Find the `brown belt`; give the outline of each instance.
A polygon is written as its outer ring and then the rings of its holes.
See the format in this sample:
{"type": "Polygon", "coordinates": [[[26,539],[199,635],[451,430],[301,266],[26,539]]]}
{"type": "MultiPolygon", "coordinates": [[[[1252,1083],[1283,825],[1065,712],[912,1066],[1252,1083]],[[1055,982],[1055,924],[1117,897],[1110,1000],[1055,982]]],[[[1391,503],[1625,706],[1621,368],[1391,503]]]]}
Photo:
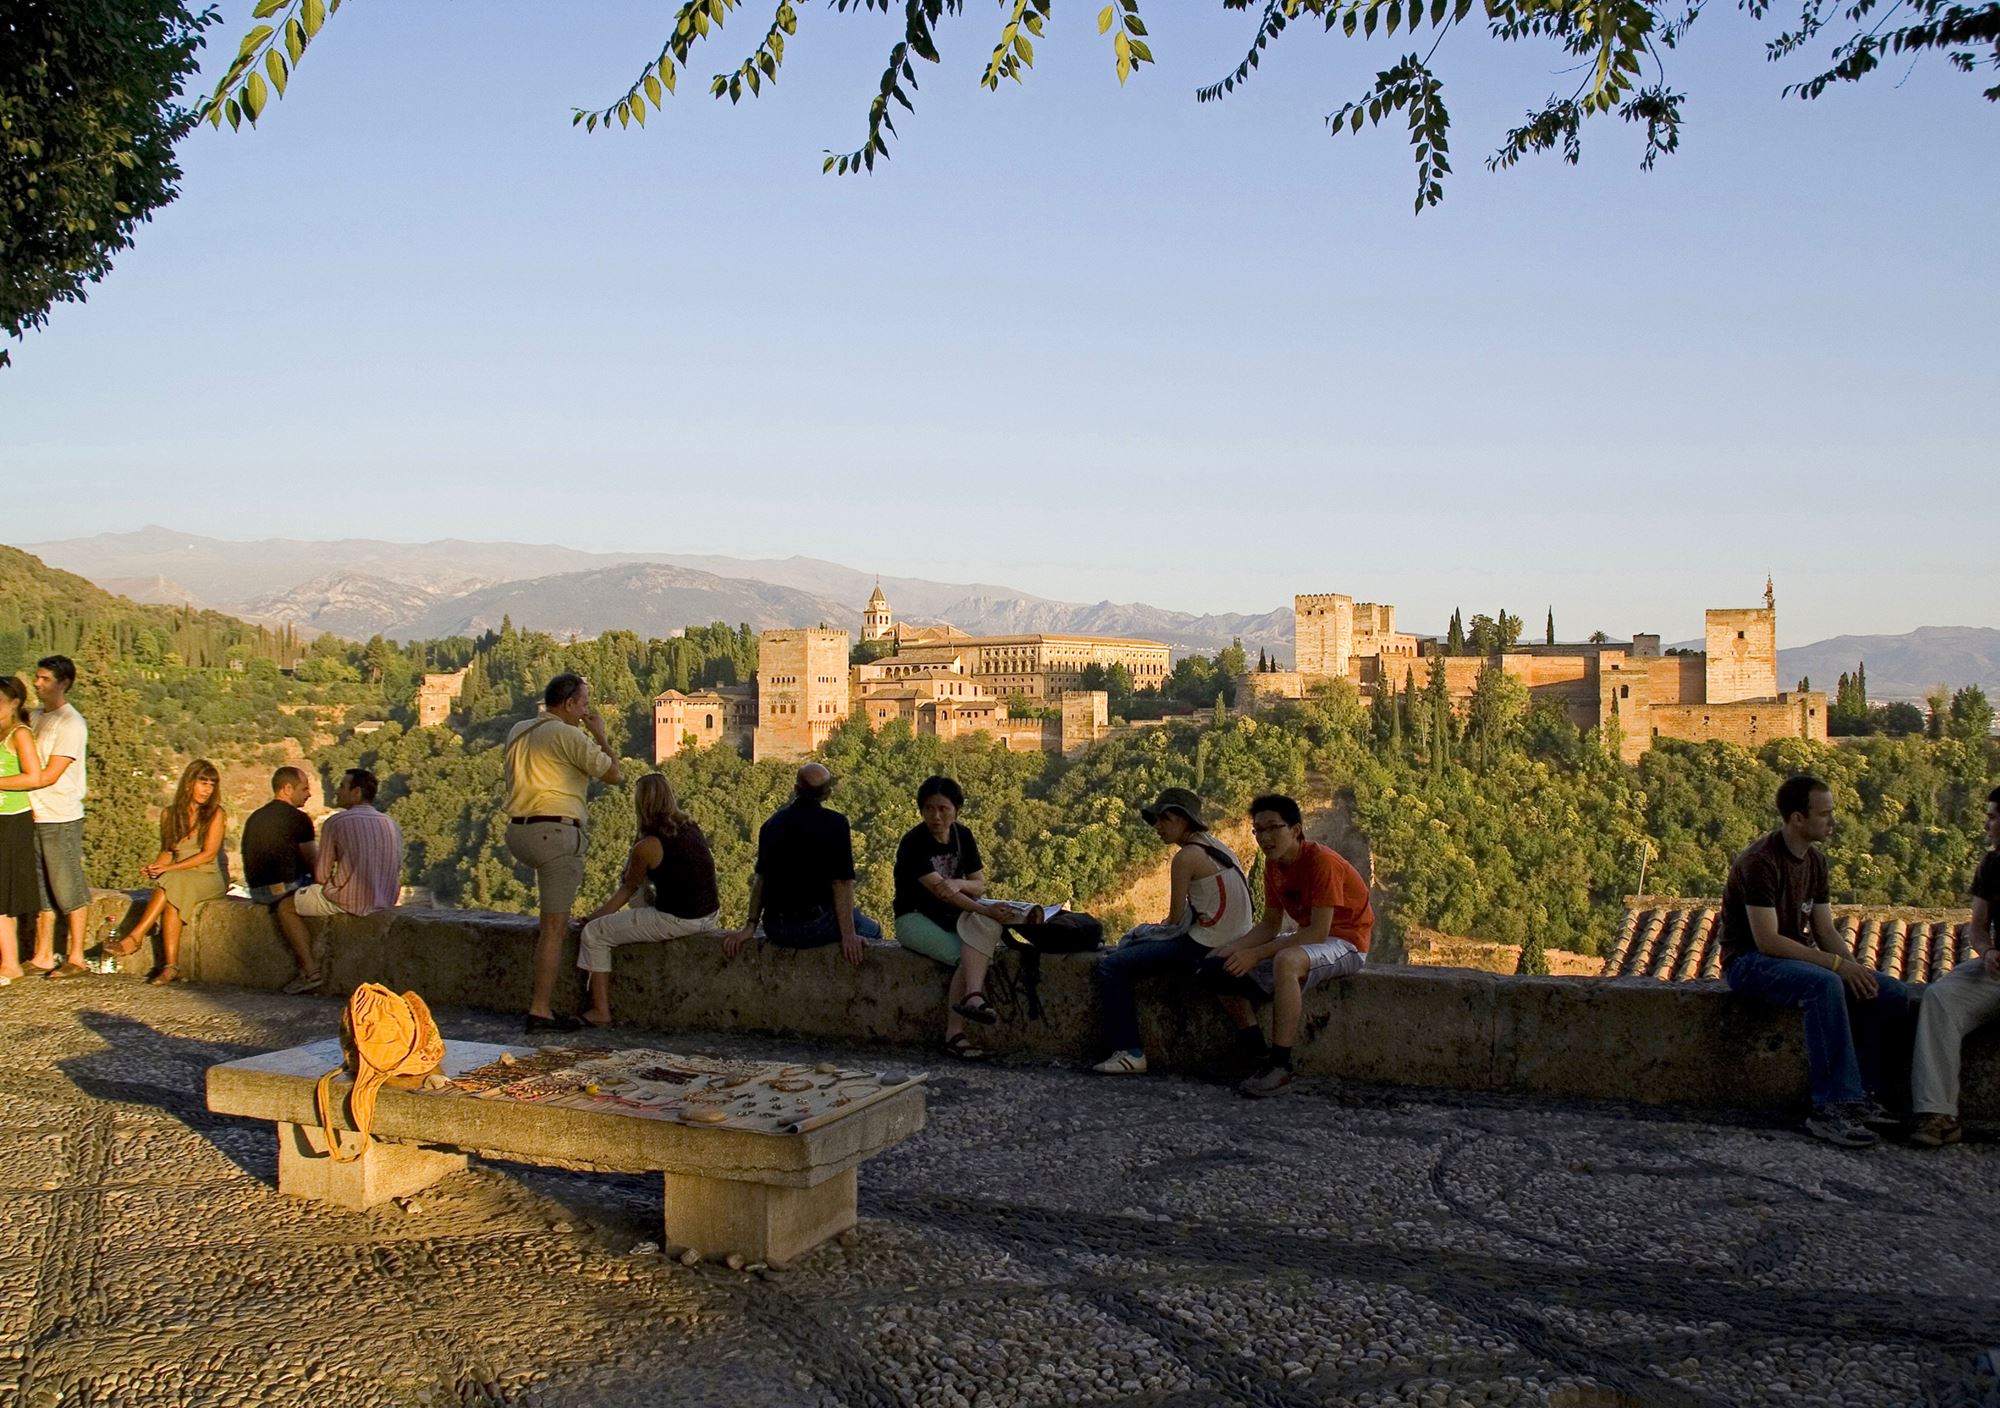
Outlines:
{"type": "Polygon", "coordinates": [[[510,824],[527,825],[546,823],[557,823],[582,828],[583,823],[577,819],[554,815],[515,816],[509,818],[510,824]]]}

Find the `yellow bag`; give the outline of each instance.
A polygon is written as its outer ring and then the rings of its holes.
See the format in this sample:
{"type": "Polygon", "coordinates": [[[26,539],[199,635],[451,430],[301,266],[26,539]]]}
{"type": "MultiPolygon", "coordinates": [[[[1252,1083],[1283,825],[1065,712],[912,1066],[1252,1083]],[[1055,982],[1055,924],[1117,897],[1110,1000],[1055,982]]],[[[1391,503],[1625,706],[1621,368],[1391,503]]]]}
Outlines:
{"type": "Polygon", "coordinates": [[[398,994],[383,985],[368,983],[354,990],[343,1012],[341,1039],[345,1060],[343,1066],[323,1075],[316,1086],[316,1106],[331,1157],[340,1164],[358,1159],[370,1143],[375,1104],[382,1085],[413,1089],[440,1065],[445,1045],[426,1003],[415,991],[398,994]],[[354,1079],[348,1098],[348,1115],[361,1137],[359,1148],[345,1155],[331,1117],[330,1096],[332,1081],[344,1072],[350,1072],[354,1079]]]}

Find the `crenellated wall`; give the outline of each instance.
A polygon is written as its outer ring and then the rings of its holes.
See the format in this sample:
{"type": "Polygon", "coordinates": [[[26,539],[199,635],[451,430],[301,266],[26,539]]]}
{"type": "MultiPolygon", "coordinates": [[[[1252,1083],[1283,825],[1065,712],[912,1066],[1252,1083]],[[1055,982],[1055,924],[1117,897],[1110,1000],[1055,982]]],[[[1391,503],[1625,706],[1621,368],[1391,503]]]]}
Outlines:
{"type": "MultiPolygon", "coordinates": [[[[1381,967],[1310,993],[1296,1059],[1301,1072],[1374,1083],[1693,1106],[1797,1111],[1807,1096],[1799,1017],[1736,998],[1716,983],[1618,979],[1505,977],[1459,969],[1381,967]]],[[[859,969],[841,962],[833,949],[802,952],[754,948],[727,962],[716,938],[696,938],[669,945],[624,947],[617,953],[612,1002],[622,1023],[670,1031],[739,1030],[935,1048],[942,1030],[947,970],[894,946],[872,947],[859,969]]],[[[332,993],[369,980],[419,992],[433,1003],[517,1011],[526,1005],[534,921],[525,916],[405,908],[364,919],[310,921],[332,993]]],[[[999,960],[987,989],[1005,1019],[978,1038],[999,1053],[1077,1063],[1100,1055],[1092,955],[1042,957],[1042,1021],[1027,1018],[1015,957],[999,960]]],[[[199,907],[184,937],[180,971],[189,981],[275,990],[292,976],[292,965],[264,908],[222,899],[199,907]]],[[[1149,1058],[1173,1070],[1201,1069],[1224,1052],[1227,1034],[1211,1000],[1188,983],[1142,984],[1141,1023],[1149,1058]]],[[[2000,1024],[1968,1043],[1964,1110],[1969,1119],[2000,1119],[2000,1024]]],[[[142,974],[156,959],[143,952],[121,966],[142,974]]],[[[130,901],[108,894],[99,901],[107,914],[130,901]]]]}

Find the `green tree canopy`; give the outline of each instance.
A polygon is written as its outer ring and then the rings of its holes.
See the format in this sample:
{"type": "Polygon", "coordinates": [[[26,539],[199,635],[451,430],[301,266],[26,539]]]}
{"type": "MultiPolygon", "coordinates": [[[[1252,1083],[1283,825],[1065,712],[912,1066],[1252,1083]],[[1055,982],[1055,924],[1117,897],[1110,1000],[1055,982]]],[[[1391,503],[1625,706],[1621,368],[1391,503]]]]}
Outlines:
{"type": "MultiPolygon", "coordinates": [[[[203,30],[217,20],[213,11],[191,12],[182,0],[33,0],[0,9],[0,328],[15,339],[44,324],[54,303],[83,300],[86,286],[106,276],[113,256],[130,245],[137,225],[177,196],[181,171],[172,148],[198,120],[178,99],[197,68],[203,30]]],[[[9,350],[0,347],[0,367],[9,363],[9,350]]]]}

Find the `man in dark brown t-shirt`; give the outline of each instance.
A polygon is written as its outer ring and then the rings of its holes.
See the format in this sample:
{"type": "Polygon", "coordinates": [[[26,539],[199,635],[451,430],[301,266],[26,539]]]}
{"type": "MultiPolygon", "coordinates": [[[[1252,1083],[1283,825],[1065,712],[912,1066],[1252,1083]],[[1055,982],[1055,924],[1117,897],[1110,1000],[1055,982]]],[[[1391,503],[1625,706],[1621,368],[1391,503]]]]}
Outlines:
{"type": "Polygon", "coordinates": [[[1814,1136],[1848,1147],[1868,1147],[1880,1141],[1873,1128],[1898,1124],[1877,1098],[1882,1078],[1881,1049],[1886,1035],[1907,1033],[1910,999],[1902,984],[1857,962],[1832,921],[1828,867],[1819,846],[1832,835],[1834,804],[1830,787],[1813,776],[1787,778],[1777,792],[1777,808],[1784,824],[1742,852],[1731,867],[1724,895],[1722,942],[1725,979],[1731,989],[1774,1004],[1802,1008],[1814,1110],[1805,1127],[1814,1136]]]}

